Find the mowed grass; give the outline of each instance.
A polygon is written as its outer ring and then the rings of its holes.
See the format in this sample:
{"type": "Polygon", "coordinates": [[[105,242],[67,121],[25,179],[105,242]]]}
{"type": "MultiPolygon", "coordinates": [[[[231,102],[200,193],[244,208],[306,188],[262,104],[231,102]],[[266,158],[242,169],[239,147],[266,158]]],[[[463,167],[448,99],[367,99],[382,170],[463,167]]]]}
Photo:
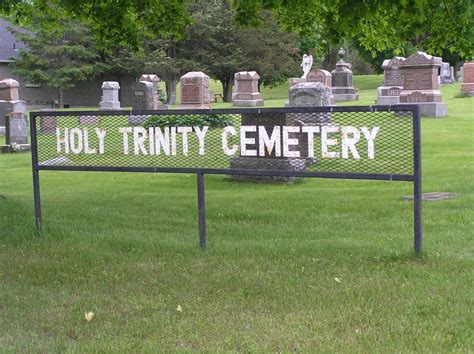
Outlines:
{"type": "MultiPolygon", "coordinates": [[[[443,98],[448,104],[449,117],[442,119],[423,118],[422,122],[423,192],[441,191],[457,193],[456,199],[423,203],[424,252],[422,257],[413,256],[412,204],[400,198],[413,192],[411,182],[397,182],[308,179],[293,185],[237,183],[220,176],[205,176],[208,247],[204,252],[198,246],[196,179],[194,175],[118,173],[41,172],[44,229],[40,237],[35,237],[30,154],[0,154],[0,352],[168,352],[172,351],[227,352],[412,352],[471,352],[474,347],[474,299],[473,174],[474,98],[453,98],[459,91],[459,84],[442,86],[443,98]],[[85,311],[93,311],[96,317],[88,323],[84,318],[85,311]]],[[[366,80],[359,104],[373,104],[379,77],[357,78],[353,81],[366,80]]],[[[273,101],[282,107],[287,89],[282,87],[273,101]]],[[[262,90],[267,103],[272,91],[262,90]]]]}

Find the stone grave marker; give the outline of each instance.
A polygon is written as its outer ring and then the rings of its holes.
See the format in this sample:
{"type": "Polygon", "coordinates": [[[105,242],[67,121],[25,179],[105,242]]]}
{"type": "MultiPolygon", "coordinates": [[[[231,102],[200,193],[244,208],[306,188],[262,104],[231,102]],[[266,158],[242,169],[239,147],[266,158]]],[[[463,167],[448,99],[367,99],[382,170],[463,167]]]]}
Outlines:
{"type": "Polygon", "coordinates": [[[6,144],[2,146],[2,152],[22,151],[26,151],[30,149],[30,145],[28,143],[28,123],[27,116],[22,112],[12,112],[7,115],[6,124],[6,144]]]}
{"type": "Polygon", "coordinates": [[[132,84],[132,106],[134,110],[150,110],[157,109],[154,107],[156,99],[154,99],[154,88],[152,82],[144,81],[139,81],[132,84]]]}
{"type": "Polygon", "coordinates": [[[336,65],[336,69],[331,72],[332,78],[332,92],[335,98],[335,101],[351,101],[358,100],[358,95],[355,88],[353,87],[352,78],[351,64],[344,61],[345,54],[345,50],[341,48],[338,53],[340,59],[336,65]]]}
{"type": "Polygon", "coordinates": [[[332,77],[330,72],[326,70],[320,69],[312,69],[308,75],[307,74],[306,82],[319,82],[330,88],[331,88],[331,105],[335,105],[335,99],[332,93],[332,77]]]}
{"type": "Polygon", "coordinates": [[[264,102],[258,90],[258,81],[260,77],[257,72],[253,71],[244,71],[242,72],[238,72],[235,74],[236,92],[233,98],[233,105],[239,107],[250,107],[263,106],[264,102]]]}
{"type": "Polygon", "coordinates": [[[120,110],[121,106],[120,107],[119,94],[120,86],[118,82],[112,81],[105,81],[102,85],[102,99],[100,103],[100,110],[120,110]]]}
{"type": "Polygon", "coordinates": [[[181,103],[180,108],[185,109],[209,109],[210,97],[209,81],[209,77],[205,73],[201,72],[188,72],[180,78],[181,94],[181,103]]]}
{"type": "Polygon", "coordinates": [[[424,52],[416,52],[408,57],[401,65],[404,79],[403,89],[400,94],[400,104],[418,104],[420,108],[420,114],[424,116],[443,117],[447,115],[447,105],[442,102],[442,96],[439,90],[438,75],[438,69],[441,64],[441,58],[436,57],[429,55],[424,52]]]}
{"type": "Polygon", "coordinates": [[[27,110],[26,106],[26,102],[19,100],[19,94],[18,92],[19,84],[16,80],[10,79],[5,79],[0,81],[0,135],[5,135],[6,131],[6,123],[7,115],[13,112],[21,112],[26,114],[27,110]]]}
{"type": "Polygon", "coordinates": [[[55,116],[43,116],[39,117],[39,129],[41,134],[56,134],[57,124],[57,120],[55,116]]]}
{"type": "Polygon", "coordinates": [[[404,57],[395,57],[393,58],[384,60],[382,67],[384,70],[384,82],[382,86],[378,87],[377,92],[377,96],[376,105],[390,105],[399,104],[399,97],[400,93],[403,88],[403,76],[401,68],[401,64],[406,60],[404,57]]]}
{"type": "Polygon", "coordinates": [[[10,79],[5,79],[0,81],[0,100],[5,101],[18,101],[19,99],[19,95],[18,90],[19,84],[16,80],[10,79]]]}
{"type": "Polygon", "coordinates": [[[474,61],[464,63],[463,68],[462,66],[463,74],[463,81],[461,85],[461,93],[466,94],[470,96],[474,96],[474,61]]]}
{"type": "Polygon", "coordinates": [[[460,73],[459,82],[461,82],[462,84],[463,80],[464,72],[464,68],[462,65],[460,69],[460,73]]]}
{"type": "MultiPolygon", "coordinates": [[[[98,124],[98,117],[96,116],[81,116],[78,118],[80,126],[81,125],[94,125],[98,124]]],[[[50,118],[54,118],[52,117],[47,117],[50,118]]]]}
{"type": "Polygon", "coordinates": [[[440,83],[443,84],[451,84],[455,82],[453,73],[452,68],[449,64],[449,63],[442,62],[441,64],[440,71],[440,83]]]}
{"type": "Polygon", "coordinates": [[[153,100],[152,109],[166,108],[167,107],[162,107],[163,105],[160,100],[159,97],[158,91],[158,87],[160,80],[160,79],[157,75],[151,74],[144,74],[140,77],[139,81],[142,81],[151,82],[153,86],[153,100]]]}

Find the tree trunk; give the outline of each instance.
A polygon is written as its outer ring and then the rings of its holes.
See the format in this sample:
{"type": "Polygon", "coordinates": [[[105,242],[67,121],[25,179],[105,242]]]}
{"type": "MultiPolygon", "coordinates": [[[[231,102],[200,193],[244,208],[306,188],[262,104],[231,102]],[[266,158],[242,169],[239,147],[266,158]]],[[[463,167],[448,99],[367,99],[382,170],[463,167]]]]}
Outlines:
{"type": "Polygon", "coordinates": [[[169,79],[168,78],[165,82],[167,97],[167,103],[171,105],[174,104],[176,104],[176,80],[173,78],[169,79]]]}
{"type": "Polygon", "coordinates": [[[232,77],[229,77],[224,80],[220,80],[222,85],[223,91],[223,101],[226,102],[232,102],[232,95],[233,81],[234,81],[232,77]]]}
{"type": "Polygon", "coordinates": [[[59,89],[59,90],[58,94],[59,92],[58,108],[64,108],[64,93],[62,89],[59,89]]]}
{"type": "Polygon", "coordinates": [[[328,46],[325,58],[321,66],[321,68],[330,72],[335,69],[336,63],[338,60],[338,48],[336,47],[332,47],[328,46]]]}

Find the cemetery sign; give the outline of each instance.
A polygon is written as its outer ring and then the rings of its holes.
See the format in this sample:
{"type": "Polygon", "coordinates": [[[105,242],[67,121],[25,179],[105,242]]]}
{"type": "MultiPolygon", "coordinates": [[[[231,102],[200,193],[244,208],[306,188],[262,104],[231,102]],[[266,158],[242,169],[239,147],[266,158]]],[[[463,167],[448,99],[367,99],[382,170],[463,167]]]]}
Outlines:
{"type": "Polygon", "coordinates": [[[188,110],[49,112],[30,112],[34,192],[37,229],[41,228],[41,210],[39,180],[39,170],[150,172],[196,173],[198,190],[200,245],[204,248],[206,240],[204,197],[204,174],[223,174],[239,179],[277,180],[286,181],[307,177],[410,181],[414,183],[414,228],[416,253],[421,253],[421,175],[419,119],[418,106],[391,106],[349,107],[293,107],[266,109],[188,110]]]}

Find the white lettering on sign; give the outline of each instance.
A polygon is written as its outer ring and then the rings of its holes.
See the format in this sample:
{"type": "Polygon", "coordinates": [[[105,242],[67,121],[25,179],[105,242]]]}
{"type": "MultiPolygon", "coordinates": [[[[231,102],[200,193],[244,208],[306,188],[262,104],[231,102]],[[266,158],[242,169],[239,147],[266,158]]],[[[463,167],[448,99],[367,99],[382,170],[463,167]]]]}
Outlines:
{"type": "Polygon", "coordinates": [[[229,149],[228,142],[228,136],[229,134],[234,136],[238,135],[235,128],[231,126],[227,126],[225,127],[224,127],[221,135],[222,145],[222,149],[224,153],[228,156],[232,156],[236,153],[238,149],[238,145],[234,145],[230,148],[229,149]]]}
{"type": "Polygon", "coordinates": [[[248,150],[247,145],[251,144],[254,145],[256,144],[256,139],[254,138],[248,138],[247,135],[248,132],[256,132],[258,127],[254,126],[241,126],[240,129],[240,140],[241,156],[257,156],[257,150],[255,149],[249,149],[248,150]]]}
{"type": "MultiPolygon", "coordinates": [[[[323,159],[361,159],[361,155],[366,146],[368,159],[375,159],[375,142],[381,127],[364,127],[329,125],[317,126],[275,126],[271,127],[250,125],[237,128],[230,126],[224,127],[221,132],[221,152],[228,156],[234,156],[240,151],[240,156],[262,157],[269,156],[293,158],[304,156],[314,159],[317,150],[323,159]],[[361,138],[366,140],[361,144],[361,138]]],[[[194,151],[203,156],[205,152],[206,137],[209,130],[208,126],[196,127],[151,127],[147,129],[142,127],[120,127],[117,132],[122,136],[123,155],[129,155],[132,148],[135,156],[143,155],[188,156],[194,151]]],[[[56,147],[57,153],[71,154],[83,154],[92,155],[105,153],[105,140],[107,133],[106,129],[95,128],[93,133],[84,128],[56,128],[56,147]]]]}
{"type": "Polygon", "coordinates": [[[360,159],[360,156],[355,146],[360,139],[360,133],[358,129],[354,127],[349,126],[342,128],[342,159],[349,159],[349,150],[352,155],[355,159],[360,159]]]}
{"type": "Polygon", "coordinates": [[[314,158],[314,134],[321,132],[319,126],[303,126],[302,128],[302,132],[307,133],[308,149],[308,157],[310,158],[314,158]]]}
{"type": "MultiPolygon", "coordinates": [[[[70,153],[77,154],[83,153],[86,154],[97,154],[97,148],[91,146],[91,143],[89,139],[89,133],[88,129],[72,128],[73,129],[64,128],[63,133],[60,128],[56,128],[56,138],[57,154],[62,153],[63,147],[65,155],[70,153]]],[[[99,154],[104,154],[105,150],[105,142],[106,130],[104,129],[95,128],[95,133],[98,140],[98,150],[99,154]]]]}
{"type": "Polygon", "coordinates": [[[299,141],[297,138],[290,138],[289,135],[291,133],[296,133],[300,132],[300,127],[296,126],[283,126],[283,134],[282,132],[283,138],[283,156],[286,157],[300,157],[300,152],[298,151],[290,151],[290,146],[294,146],[298,145],[299,141]]]}
{"type": "Polygon", "coordinates": [[[331,133],[335,133],[339,132],[339,126],[332,126],[328,125],[330,126],[323,126],[321,130],[321,143],[322,157],[325,158],[339,158],[339,152],[331,151],[327,150],[329,146],[334,146],[338,144],[338,140],[336,139],[330,139],[327,135],[331,133]]]}
{"type": "Polygon", "coordinates": [[[208,126],[204,126],[201,131],[200,127],[199,126],[198,128],[197,126],[194,128],[199,141],[199,155],[204,155],[205,149],[205,137],[209,128],[208,126]]]}
{"type": "Polygon", "coordinates": [[[268,135],[266,129],[263,125],[258,127],[259,137],[259,156],[265,156],[265,148],[267,149],[268,155],[272,154],[273,150],[275,150],[275,156],[280,158],[281,154],[281,143],[280,130],[280,126],[274,126],[272,133],[270,138],[268,135]]]}
{"type": "Polygon", "coordinates": [[[367,151],[368,149],[368,158],[370,159],[374,159],[375,157],[375,149],[374,142],[377,135],[379,131],[379,127],[374,127],[370,132],[368,127],[361,127],[361,131],[362,131],[367,141],[368,146],[367,151]]]}

